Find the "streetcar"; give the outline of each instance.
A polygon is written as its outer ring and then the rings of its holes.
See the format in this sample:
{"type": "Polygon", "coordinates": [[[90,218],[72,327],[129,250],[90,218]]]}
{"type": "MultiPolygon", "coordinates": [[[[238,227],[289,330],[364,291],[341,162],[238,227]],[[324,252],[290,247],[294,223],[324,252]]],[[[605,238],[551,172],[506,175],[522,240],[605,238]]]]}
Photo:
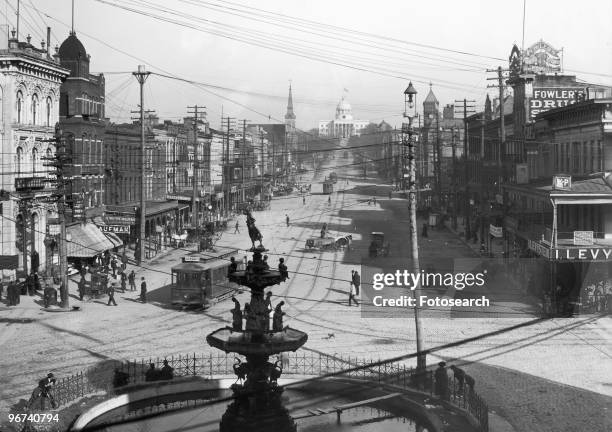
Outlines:
{"type": "Polygon", "coordinates": [[[194,253],[184,256],[181,263],[171,268],[171,302],[174,306],[187,307],[204,307],[210,304],[211,300],[222,298],[237,290],[238,286],[227,278],[231,258],[234,257],[239,263],[238,249],[221,247],[215,247],[213,251],[194,253]]]}
{"type": "Polygon", "coordinates": [[[333,188],[334,184],[332,181],[326,180],[323,183],[323,194],[332,194],[333,192],[333,188]]]}

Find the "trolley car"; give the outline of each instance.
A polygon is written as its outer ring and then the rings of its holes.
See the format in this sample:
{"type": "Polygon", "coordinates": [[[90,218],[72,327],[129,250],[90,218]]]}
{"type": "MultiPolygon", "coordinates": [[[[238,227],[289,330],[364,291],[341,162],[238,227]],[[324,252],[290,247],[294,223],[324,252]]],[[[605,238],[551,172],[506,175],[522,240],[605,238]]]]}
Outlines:
{"type": "Polygon", "coordinates": [[[173,305],[187,307],[205,307],[212,299],[221,297],[239,288],[235,283],[229,281],[227,277],[231,257],[238,259],[238,249],[217,247],[211,252],[191,254],[183,257],[182,262],[172,268],[171,301],[173,305]]]}
{"type": "Polygon", "coordinates": [[[331,181],[327,180],[323,182],[323,194],[332,194],[333,192],[333,187],[334,183],[331,181]]]}

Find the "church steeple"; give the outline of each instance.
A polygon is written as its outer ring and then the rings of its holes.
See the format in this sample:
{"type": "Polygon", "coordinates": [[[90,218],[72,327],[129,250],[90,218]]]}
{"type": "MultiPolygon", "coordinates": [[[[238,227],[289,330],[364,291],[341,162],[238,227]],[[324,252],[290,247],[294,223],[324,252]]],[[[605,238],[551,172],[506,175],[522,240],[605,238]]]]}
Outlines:
{"type": "Polygon", "coordinates": [[[289,90],[288,103],[287,107],[287,111],[285,115],[285,124],[292,127],[293,128],[295,128],[295,121],[296,117],[293,110],[292,92],[292,88],[290,83],[289,90]]]}

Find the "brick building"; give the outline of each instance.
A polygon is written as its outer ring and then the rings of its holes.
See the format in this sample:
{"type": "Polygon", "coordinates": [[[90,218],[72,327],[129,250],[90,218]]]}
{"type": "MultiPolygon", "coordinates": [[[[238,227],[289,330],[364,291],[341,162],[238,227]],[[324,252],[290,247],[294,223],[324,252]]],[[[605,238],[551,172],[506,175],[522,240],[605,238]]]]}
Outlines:
{"type": "Polygon", "coordinates": [[[63,132],[68,151],[72,156],[72,162],[68,169],[67,176],[70,180],[67,192],[67,221],[80,221],[102,214],[105,194],[105,157],[104,144],[105,122],[105,80],[103,74],[95,75],[89,74],[90,57],[74,32],[71,32],[67,39],[61,44],[58,52],[60,65],[69,70],[70,74],[60,87],[60,126],[63,132]]]}

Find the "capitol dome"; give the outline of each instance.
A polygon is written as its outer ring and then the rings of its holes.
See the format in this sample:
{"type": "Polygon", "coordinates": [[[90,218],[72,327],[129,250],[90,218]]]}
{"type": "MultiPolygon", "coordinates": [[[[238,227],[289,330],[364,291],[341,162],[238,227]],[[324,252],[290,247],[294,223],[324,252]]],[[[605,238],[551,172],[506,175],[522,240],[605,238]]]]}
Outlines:
{"type": "Polygon", "coordinates": [[[338,104],[336,110],[336,119],[339,120],[351,120],[353,119],[351,106],[343,97],[339,103],[338,104]]]}

